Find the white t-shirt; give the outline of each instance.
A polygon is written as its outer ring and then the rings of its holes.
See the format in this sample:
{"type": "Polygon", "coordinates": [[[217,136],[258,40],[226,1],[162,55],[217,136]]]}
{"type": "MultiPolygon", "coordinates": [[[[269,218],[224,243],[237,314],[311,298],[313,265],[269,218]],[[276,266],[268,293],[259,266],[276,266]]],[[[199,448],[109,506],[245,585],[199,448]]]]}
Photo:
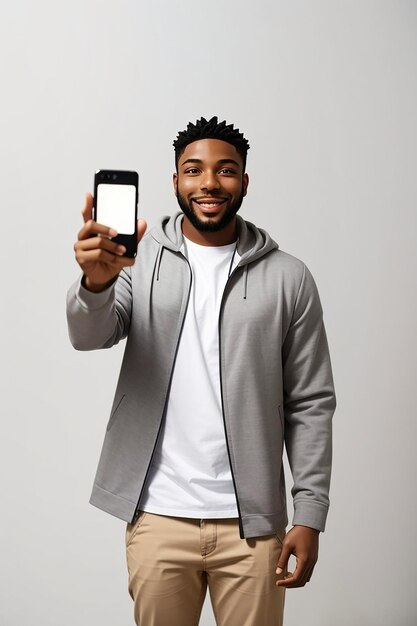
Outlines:
{"type": "Polygon", "coordinates": [[[188,258],[192,272],[191,292],[174,368],[166,417],[150,469],[141,504],[141,509],[153,513],[172,516],[202,518],[229,518],[238,517],[238,513],[226,443],[220,391],[218,324],[221,299],[229,274],[240,260],[235,243],[219,247],[202,246],[184,238],[185,244],[183,251],[188,258]]]}

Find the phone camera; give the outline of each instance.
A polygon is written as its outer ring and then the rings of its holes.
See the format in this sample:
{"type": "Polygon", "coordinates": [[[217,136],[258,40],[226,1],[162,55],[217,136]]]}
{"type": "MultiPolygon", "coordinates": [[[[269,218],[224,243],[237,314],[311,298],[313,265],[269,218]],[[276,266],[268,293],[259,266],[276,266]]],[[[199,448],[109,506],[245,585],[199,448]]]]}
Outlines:
{"type": "Polygon", "coordinates": [[[117,178],[117,174],[113,174],[112,176],[113,180],[116,180],[117,178]]]}
{"type": "Polygon", "coordinates": [[[101,179],[103,180],[105,177],[106,176],[102,173],[100,176],[101,179]]]}

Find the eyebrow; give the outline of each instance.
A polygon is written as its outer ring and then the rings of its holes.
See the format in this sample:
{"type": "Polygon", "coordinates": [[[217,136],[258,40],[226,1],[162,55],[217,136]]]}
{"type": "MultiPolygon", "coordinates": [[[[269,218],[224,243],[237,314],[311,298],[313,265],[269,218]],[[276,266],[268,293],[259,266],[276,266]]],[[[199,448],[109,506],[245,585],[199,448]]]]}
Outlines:
{"type": "MultiPolygon", "coordinates": [[[[225,164],[232,163],[236,165],[237,167],[241,167],[239,163],[233,159],[229,158],[230,159],[222,159],[217,162],[217,164],[225,164]]],[[[195,158],[191,158],[184,161],[181,165],[183,166],[188,163],[196,163],[200,164],[204,162],[200,159],[195,158]]]]}

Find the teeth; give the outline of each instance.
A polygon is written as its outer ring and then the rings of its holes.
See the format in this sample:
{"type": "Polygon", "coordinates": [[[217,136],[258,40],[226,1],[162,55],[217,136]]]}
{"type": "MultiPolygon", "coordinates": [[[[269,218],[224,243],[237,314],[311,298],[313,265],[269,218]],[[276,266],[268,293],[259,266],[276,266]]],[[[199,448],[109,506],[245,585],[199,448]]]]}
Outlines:
{"type": "Polygon", "coordinates": [[[200,202],[199,205],[205,208],[210,208],[221,205],[222,203],[222,202],[204,203],[200,202]]]}

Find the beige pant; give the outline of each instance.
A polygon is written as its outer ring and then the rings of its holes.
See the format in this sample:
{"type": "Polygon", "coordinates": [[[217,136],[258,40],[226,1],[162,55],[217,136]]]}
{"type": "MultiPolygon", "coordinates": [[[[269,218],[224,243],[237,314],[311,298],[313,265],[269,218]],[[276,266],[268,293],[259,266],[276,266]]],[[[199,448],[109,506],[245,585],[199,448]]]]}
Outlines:
{"type": "Polygon", "coordinates": [[[274,585],[278,577],[275,573],[282,546],[284,531],[275,535],[240,540],[237,519],[200,519],[164,516],[141,512],[136,523],[127,525],[126,536],[127,560],[129,576],[129,592],[134,601],[135,622],[139,626],[197,626],[208,586],[217,626],[282,626],[285,590],[274,585]]]}

